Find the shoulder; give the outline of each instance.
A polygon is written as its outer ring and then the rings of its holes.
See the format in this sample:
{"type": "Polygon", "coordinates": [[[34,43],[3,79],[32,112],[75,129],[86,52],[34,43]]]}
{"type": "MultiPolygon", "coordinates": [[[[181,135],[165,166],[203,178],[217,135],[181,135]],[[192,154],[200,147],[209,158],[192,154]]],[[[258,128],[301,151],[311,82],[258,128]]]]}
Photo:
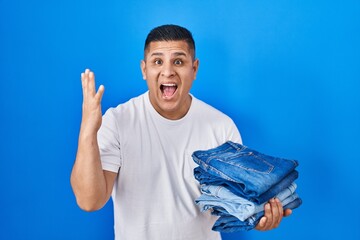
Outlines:
{"type": "Polygon", "coordinates": [[[192,95],[193,101],[193,106],[194,114],[198,114],[199,115],[203,118],[206,118],[218,121],[219,120],[221,120],[227,122],[227,123],[232,122],[232,119],[226,114],[216,108],[193,96],[192,95]]]}
{"type": "Polygon", "coordinates": [[[144,108],[145,103],[144,98],[145,100],[146,93],[144,93],[136,97],[134,97],[125,102],[120,104],[115,107],[108,108],[104,115],[105,118],[108,115],[118,118],[125,115],[126,116],[130,116],[140,110],[144,108]]]}
{"type": "Polygon", "coordinates": [[[242,142],[240,134],[238,129],[236,125],[232,119],[226,114],[212,106],[194,97],[193,98],[193,115],[196,121],[200,123],[202,129],[210,129],[216,135],[219,142],[224,142],[230,140],[241,143],[242,142]]]}

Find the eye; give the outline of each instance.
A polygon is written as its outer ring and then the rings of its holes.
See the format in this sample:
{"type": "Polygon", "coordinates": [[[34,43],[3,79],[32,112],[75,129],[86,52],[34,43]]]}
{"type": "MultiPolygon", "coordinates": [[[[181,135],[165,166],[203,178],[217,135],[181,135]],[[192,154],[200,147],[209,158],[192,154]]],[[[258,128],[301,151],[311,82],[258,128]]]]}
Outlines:
{"type": "Polygon", "coordinates": [[[174,62],[175,65],[182,65],[183,63],[183,61],[179,59],[176,59],[174,62]]]}
{"type": "Polygon", "coordinates": [[[162,60],[158,59],[157,59],[153,62],[157,65],[161,65],[163,63],[162,60]]]}

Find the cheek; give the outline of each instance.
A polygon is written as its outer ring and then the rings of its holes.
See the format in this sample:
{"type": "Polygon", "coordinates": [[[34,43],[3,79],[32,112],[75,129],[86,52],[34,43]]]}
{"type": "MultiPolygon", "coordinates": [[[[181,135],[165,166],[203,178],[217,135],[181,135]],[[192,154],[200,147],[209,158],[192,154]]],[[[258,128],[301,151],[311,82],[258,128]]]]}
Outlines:
{"type": "Polygon", "coordinates": [[[147,71],[146,74],[146,78],[147,84],[149,88],[149,89],[156,90],[158,87],[158,76],[157,78],[158,74],[154,71],[147,71]]]}
{"type": "Polygon", "coordinates": [[[186,87],[191,87],[192,84],[195,78],[195,76],[193,72],[192,71],[188,71],[185,77],[186,81],[184,81],[184,85],[188,86],[186,87]]]}
{"type": "Polygon", "coordinates": [[[182,86],[180,91],[183,93],[187,93],[190,92],[192,85],[192,80],[188,79],[188,80],[183,82],[182,86]]]}
{"type": "Polygon", "coordinates": [[[156,80],[159,74],[159,71],[156,69],[148,69],[146,72],[146,76],[147,78],[152,80],[156,80]]]}

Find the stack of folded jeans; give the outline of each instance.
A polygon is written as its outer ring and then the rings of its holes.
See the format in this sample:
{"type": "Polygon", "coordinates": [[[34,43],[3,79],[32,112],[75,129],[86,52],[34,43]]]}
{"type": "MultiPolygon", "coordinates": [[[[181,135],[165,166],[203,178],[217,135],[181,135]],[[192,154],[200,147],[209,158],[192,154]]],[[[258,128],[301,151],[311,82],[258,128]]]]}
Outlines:
{"type": "Polygon", "coordinates": [[[266,155],[242,145],[229,141],[217,147],[204,151],[195,151],[192,156],[194,160],[199,166],[194,169],[194,176],[200,182],[202,195],[194,201],[200,206],[201,211],[211,210],[213,214],[219,216],[213,227],[214,231],[230,232],[253,229],[258,223],[264,214],[264,204],[274,197],[278,198],[285,209],[294,209],[300,206],[302,202],[295,191],[297,187],[295,181],[298,177],[298,172],[295,170],[298,165],[297,160],[290,160],[266,155]]]}

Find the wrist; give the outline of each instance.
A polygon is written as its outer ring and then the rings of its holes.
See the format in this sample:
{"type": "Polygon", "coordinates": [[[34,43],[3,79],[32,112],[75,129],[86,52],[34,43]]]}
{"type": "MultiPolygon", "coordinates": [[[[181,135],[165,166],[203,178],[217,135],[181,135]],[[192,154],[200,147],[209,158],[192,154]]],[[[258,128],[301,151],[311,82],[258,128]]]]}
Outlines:
{"type": "Polygon", "coordinates": [[[98,130],[94,128],[87,127],[82,125],[80,129],[79,140],[80,141],[89,141],[97,140],[97,132],[98,130]]]}

